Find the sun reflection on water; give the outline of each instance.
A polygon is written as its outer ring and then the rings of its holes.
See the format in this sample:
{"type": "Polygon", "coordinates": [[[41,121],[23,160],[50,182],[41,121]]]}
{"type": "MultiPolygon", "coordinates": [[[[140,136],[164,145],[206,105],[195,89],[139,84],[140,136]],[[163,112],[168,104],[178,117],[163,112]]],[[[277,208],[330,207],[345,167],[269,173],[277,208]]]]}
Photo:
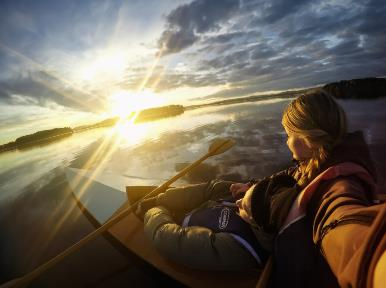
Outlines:
{"type": "Polygon", "coordinates": [[[125,146],[129,146],[138,144],[142,142],[149,136],[149,132],[151,131],[149,123],[134,123],[134,118],[129,120],[120,120],[111,132],[116,135],[119,139],[119,143],[125,146]]]}

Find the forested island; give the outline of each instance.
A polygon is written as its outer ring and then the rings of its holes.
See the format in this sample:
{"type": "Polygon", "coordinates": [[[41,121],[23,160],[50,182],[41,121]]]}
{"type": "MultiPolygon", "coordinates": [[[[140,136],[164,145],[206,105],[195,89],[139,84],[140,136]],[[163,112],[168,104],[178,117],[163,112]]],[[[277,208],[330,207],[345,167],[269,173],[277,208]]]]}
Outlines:
{"type": "MultiPolygon", "coordinates": [[[[322,88],[337,98],[342,99],[372,99],[386,96],[386,78],[364,78],[360,79],[345,80],[311,88],[291,91],[286,91],[276,94],[256,95],[222,100],[209,103],[188,106],[176,105],[171,105],[146,109],[139,111],[134,121],[136,123],[158,120],[163,118],[176,116],[182,114],[186,110],[195,109],[208,106],[225,105],[247,102],[252,102],[280,98],[291,98],[296,97],[301,94],[318,88],[322,88]]],[[[113,118],[109,118],[99,122],[87,125],[78,126],[74,128],[66,127],[40,131],[32,134],[19,137],[14,141],[0,146],[0,152],[32,146],[50,142],[73,135],[73,133],[85,131],[91,129],[113,126],[121,119],[118,116],[113,118]]],[[[126,119],[134,117],[136,113],[132,112],[126,119]]]]}
{"type": "Polygon", "coordinates": [[[163,118],[176,116],[181,114],[184,113],[184,106],[180,105],[168,105],[170,106],[165,106],[161,107],[151,108],[140,111],[134,121],[136,123],[151,121],[157,120],[163,118]]]}
{"type": "Polygon", "coordinates": [[[364,78],[362,79],[345,80],[341,81],[327,84],[323,86],[323,89],[327,91],[335,97],[341,99],[372,99],[386,96],[386,78],[364,78]]]}
{"type": "Polygon", "coordinates": [[[69,127],[64,127],[62,128],[57,128],[46,130],[39,131],[35,133],[19,137],[14,141],[0,146],[0,152],[3,152],[19,148],[25,148],[25,147],[38,145],[42,143],[52,142],[72,135],[75,132],[69,127]]]}
{"type": "Polygon", "coordinates": [[[329,83],[325,85],[304,89],[290,91],[286,91],[274,94],[253,95],[251,96],[227,99],[203,104],[184,106],[185,110],[195,109],[208,106],[225,105],[248,102],[252,102],[280,98],[284,99],[287,98],[293,98],[313,90],[321,88],[331,94],[336,98],[341,99],[373,99],[386,96],[386,78],[364,78],[360,79],[345,80],[337,82],[329,83]]]}
{"type": "Polygon", "coordinates": [[[300,89],[302,90],[287,91],[279,93],[273,94],[260,95],[256,95],[245,97],[227,99],[208,103],[194,105],[186,106],[183,108],[186,110],[196,109],[211,106],[227,105],[248,102],[252,102],[261,101],[279,98],[283,99],[286,98],[291,98],[298,97],[296,96],[311,90],[309,89],[300,89]]]}
{"type": "MultiPolygon", "coordinates": [[[[35,133],[19,137],[16,140],[0,146],[0,153],[16,149],[22,149],[30,146],[34,146],[55,141],[72,135],[76,133],[98,128],[114,126],[121,119],[118,117],[112,117],[96,123],[86,125],[78,126],[74,128],[66,127],[39,131],[35,133]]],[[[184,113],[184,107],[181,105],[169,105],[167,106],[145,109],[139,112],[134,121],[137,123],[157,120],[162,118],[171,117],[184,113]]],[[[133,118],[136,112],[131,112],[127,119],[133,118]]]]}
{"type": "Polygon", "coordinates": [[[80,132],[91,129],[106,127],[113,126],[118,122],[120,118],[118,117],[112,117],[114,118],[109,118],[99,122],[93,124],[78,126],[74,128],[73,127],[74,132],[80,132]]]}

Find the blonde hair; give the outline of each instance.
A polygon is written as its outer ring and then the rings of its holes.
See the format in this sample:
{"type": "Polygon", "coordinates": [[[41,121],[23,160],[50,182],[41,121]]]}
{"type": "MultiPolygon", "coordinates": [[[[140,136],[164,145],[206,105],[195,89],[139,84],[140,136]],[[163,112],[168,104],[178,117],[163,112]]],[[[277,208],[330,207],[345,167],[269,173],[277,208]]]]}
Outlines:
{"type": "Polygon", "coordinates": [[[295,135],[304,139],[306,143],[312,150],[312,155],[310,159],[300,163],[299,170],[295,175],[298,185],[302,187],[306,186],[318,173],[322,163],[326,160],[332,150],[337,144],[343,140],[347,132],[347,121],[345,113],[341,106],[335,101],[333,97],[324,90],[320,89],[310,93],[304,94],[295,99],[288,105],[283,114],[282,123],[286,130],[295,135]]]}

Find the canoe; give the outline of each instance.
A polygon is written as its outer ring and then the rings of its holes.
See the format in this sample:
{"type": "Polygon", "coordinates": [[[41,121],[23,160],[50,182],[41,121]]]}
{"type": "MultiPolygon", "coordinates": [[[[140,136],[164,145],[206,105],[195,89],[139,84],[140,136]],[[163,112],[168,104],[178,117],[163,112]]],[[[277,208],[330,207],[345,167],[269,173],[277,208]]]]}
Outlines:
{"type": "MultiPolygon", "coordinates": [[[[183,266],[177,263],[170,261],[157,252],[145,235],[143,229],[143,223],[132,212],[118,223],[110,228],[104,235],[106,239],[115,243],[119,243],[119,251],[126,250],[130,253],[134,254],[154,268],[183,285],[190,287],[255,287],[258,281],[259,273],[255,271],[235,272],[218,272],[198,270],[183,266]]],[[[66,168],[66,176],[75,198],[84,213],[97,228],[109,219],[121,211],[127,208],[138,199],[142,197],[147,193],[153,190],[156,186],[153,180],[149,179],[132,178],[115,175],[111,175],[95,176],[93,172],[72,168],[66,168]],[[127,186],[121,183],[130,183],[137,184],[135,185],[127,186]]]]}

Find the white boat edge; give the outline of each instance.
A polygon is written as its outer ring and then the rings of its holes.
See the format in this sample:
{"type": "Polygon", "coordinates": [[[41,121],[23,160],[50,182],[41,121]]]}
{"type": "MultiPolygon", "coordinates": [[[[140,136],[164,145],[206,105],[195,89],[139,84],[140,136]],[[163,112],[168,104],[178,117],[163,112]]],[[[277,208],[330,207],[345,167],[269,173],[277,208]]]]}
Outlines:
{"type": "MultiPolygon", "coordinates": [[[[119,190],[107,184],[101,182],[103,181],[94,176],[92,172],[87,170],[67,167],[65,170],[65,174],[68,182],[76,199],[95,219],[100,224],[105,223],[128,199],[125,190],[125,185],[122,185],[122,190],[119,190]]],[[[121,176],[122,178],[120,182],[125,182],[126,177],[121,176]]],[[[118,175],[114,175],[114,177],[121,177],[118,175]]]]}

